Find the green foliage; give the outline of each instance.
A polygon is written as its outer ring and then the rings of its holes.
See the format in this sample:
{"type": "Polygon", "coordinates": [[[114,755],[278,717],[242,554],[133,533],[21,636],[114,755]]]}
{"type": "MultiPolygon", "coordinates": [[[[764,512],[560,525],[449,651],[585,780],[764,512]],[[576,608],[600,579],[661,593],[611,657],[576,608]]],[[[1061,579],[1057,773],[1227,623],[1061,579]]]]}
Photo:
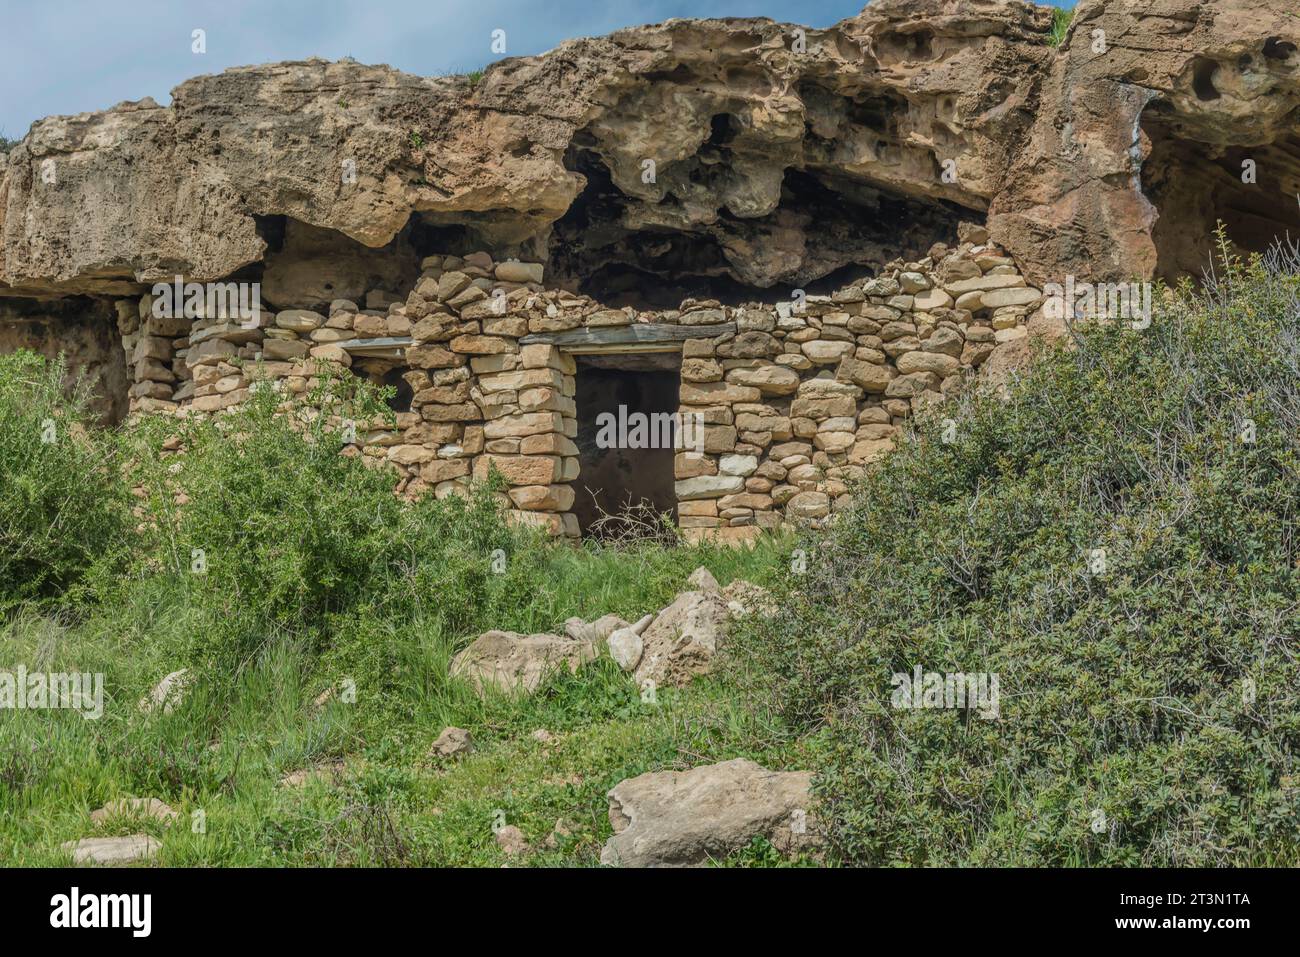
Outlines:
{"type": "Polygon", "coordinates": [[[348,430],[381,414],[380,398],[359,379],[327,379],[308,404],[325,414],[283,414],[275,392],[261,388],[238,410],[219,419],[155,420],[130,435],[140,466],[133,479],[148,491],[147,512],[154,517],[152,547],[141,555],[145,570],[172,576],[182,585],[187,613],[197,618],[188,658],[222,672],[233,670],[275,643],[291,643],[316,656],[336,639],[353,637],[362,625],[423,615],[451,633],[459,633],[485,598],[493,550],[513,550],[526,536],[506,530],[488,488],[468,500],[453,498],[405,503],[392,493],[393,473],[339,454],[348,430]],[[180,442],[183,454],[166,458],[158,453],[165,441],[180,442]]]}
{"type": "Polygon", "coordinates": [[[413,129],[409,134],[409,142],[413,149],[419,150],[423,148],[424,144],[424,139],[421,133],[413,129]]]}
{"type": "Polygon", "coordinates": [[[1076,12],[1073,8],[1069,9],[1058,8],[1053,11],[1053,20],[1047,43],[1053,47],[1060,47],[1064,41],[1070,25],[1076,12]]]}
{"type": "Polygon", "coordinates": [[[1199,295],[1186,288],[1141,332],[1122,322],[1090,327],[1071,348],[1047,352],[1010,390],[1009,398],[973,397],[959,414],[957,440],[945,444],[934,421],[869,477],[833,534],[808,541],[809,573],[788,584],[780,617],[744,638],[752,673],[762,676],[784,716],[819,740],[822,767],[816,785],[835,846],[852,862],[927,865],[1226,865],[1294,863],[1300,831],[1300,669],[1293,651],[1300,634],[1300,257],[1278,250],[1268,262],[1227,260],[1216,281],[1199,295]],[[998,674],[1001,719],[985,721],[970,710],[892,708],[891,677],[920,665],[925,671],[998,674]]]}
{"type": "Polygon", "coordinates": [[[60,598],[67,604],[79,601],[97,566],[107,573],[128,532],[127,490],[115,472],[116,458],[111,441],[85,427],[89,394],[81,382],[65,386],[66,370],[62,359],[50,363],[32,352],[21,351],[0,357],[0,615],[21,601],[60,598]]]}
{"type": "Polygon", "coordinates": [[[507,525],[492,486],[471,497],[405,502],[393,494],[393,473],[338,454],[349,419],[362,431],[387,412],[378,393],[355,378],[325,379],[309,402],[324,415],[292,414],[271,390],[255,389],[249,403],[215,418],[146,417],[117,433],[88,430],[83,441],[107,458],[43,460],[50,451],[18,440],[49,405],[78,433],[72,404],[57,406],[58,369],[32,356],[3,360],[4,474],[74,492],[93,478],[96,498],[77,498],[81,522],[115,501],[122,533],[95,546],[104,554],[123,547],[69,614],[52,578],[47,601],[17,605],[0,624],[0,664],[104,675],[104,714],[94,721],[74,711],[12,711],[0,719],[0,860],[46,865],[67,862],[58,845],[89,834],[147,831],[163,839],[161,865],[501,864],[490,826],[498,808],[525,829],[541,863],[594,863],[609,832],[604,792],[625,777],[679,763],[683,752],[721,760],[741,753],[780,767],[784,738],[771,748],[772,732],[721,688],[661,693],[658,705],[644,703],[635,684],[608,659],[555,676],[530,697],[479,696],[447,676],[450,657],[483,630],[558,631],[572,614],[590,619],[612,611],[632,620],[667,603],[701,563],[725,583],[736,577],[770,583],[787,543],[775,537],[753,551],[721,547],[575,546],[507,525]],[[184,815],[203,809],[208,833],[123,819],[92,830],[87,814],[109,800],[127,795],[159,797],[184,815]],[[135,705],[160,677],[185,666],[194,677],[185,701],[172,714],[142,714],[135,705]],[[476,754],[451,766],[429,761],[425,753],[447,724],[471,730],[476,754]],[[277,783],[286,772],[335,766],[298,788],[277,783]],[[314,703],[323,690],[355,687],[355,699],[314,703]],[[542,843],[561,816],[571,833],[551,848],[542,843]],[[557,743],[545,747],[531,735],[547,727],[557,743]]]}

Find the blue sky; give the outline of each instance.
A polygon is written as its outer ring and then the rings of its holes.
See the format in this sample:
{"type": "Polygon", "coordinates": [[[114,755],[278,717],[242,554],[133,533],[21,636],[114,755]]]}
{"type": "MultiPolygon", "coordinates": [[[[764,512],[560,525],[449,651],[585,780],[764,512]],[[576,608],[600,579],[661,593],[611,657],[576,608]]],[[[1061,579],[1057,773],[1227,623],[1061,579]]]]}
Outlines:
{"type": "Polygon", "coordinates": [[[3,13],[6,30],[0,38],[0,134],[19,139],[40,116],[102,109],[121,101],[152,96],[161,103],[169,102],[169,90],[190,76],[217,72],[232,66],[320,56],[333,59],[348,55],[367,63],[386,63],[421,76],[468,71],[498,58],[489,48],[493,29],[506,29],[509,56],[542,52],[571,37],[603,34],[618,28],[676,17],[763,16],[822,27],[859,12],[865,0],[529,0],[189,0],[131,0],[126,5],[95,0],[9,0],[3,13]],[[196,27],[206,31],[207,53],[197,56],[191,49],[191,34],[196,27]]]}

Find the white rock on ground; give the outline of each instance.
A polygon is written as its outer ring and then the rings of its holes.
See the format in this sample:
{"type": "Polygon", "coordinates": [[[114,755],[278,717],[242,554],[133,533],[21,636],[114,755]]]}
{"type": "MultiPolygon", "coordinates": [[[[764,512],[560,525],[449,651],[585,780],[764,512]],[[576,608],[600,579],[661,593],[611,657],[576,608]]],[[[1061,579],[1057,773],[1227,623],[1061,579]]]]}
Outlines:
{"type": "Polygon", "coordinates": [[[562,667],[567,667],[576,672],[581,665],[597,657],[598,651],[594,642],[547,634],[528,635],[494,630],[482,634],[466,648],[452,658],[450,675],[469,681],[481,694],[490,685],[503,691],[533,693],[548,674],[562,667]]]}
{"type": "Polygon", "coordinates": [[[100,808],[92,812],[90,816],[92,823],[100,825],[113,818],[122,817],[145,817],[169,824],[178,818],[179,814],[167,804],[156,798],[125,798],[108,802],[100,808]]]}
{"type": "Polygon", "coordinates": [[[180,669],[169,674],[160,680],[150,692],[138,702],[138,709],[148,714],[160,706],[164,714],[169,714],[183,701],[185,693],[190,681],[188,669],[180,669]]]}
{"type": "Polygon", "coordinates": [[[607,643],[611,656],[624,671],[630,671],[636,668],[642,657],[644,648],[642,636],[654,619],[655,615],[646,615],[634,625],[617,629],[608,636],[607,643]]]}
{"type": "Polygon", "coordinates": [[[134,834],[129,836],[89,838],[63,843],[62,849],[71,853],[75,864],[120,865],[153,858],[162,846],[158,840],[148,835],[134,834]]]}
{"type": "Polygon", "coordinates": [[[784,854],[811,848],[816,844],[810,808],[811,772],[774,772],[744,758],[684,771],[650,772],[621,782],[608,792],[609,817],[614,833],[602,849],[601,864],[626,867],[697,866],[744,849],[756,837],[764,837],[784,854]]]}

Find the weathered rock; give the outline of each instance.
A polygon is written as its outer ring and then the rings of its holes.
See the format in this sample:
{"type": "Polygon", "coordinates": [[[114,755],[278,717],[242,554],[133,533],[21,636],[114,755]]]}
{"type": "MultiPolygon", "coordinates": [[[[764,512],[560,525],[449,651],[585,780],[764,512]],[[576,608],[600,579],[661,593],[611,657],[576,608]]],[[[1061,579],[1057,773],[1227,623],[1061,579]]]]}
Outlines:
{"type": "Polygon", "coordinates": [[[642,635],[643,652],[635,673],[638,685],[650,680],[659,686],[679,686],[688,683],[694,676],[709,673],[713,657],[724,638],[728,615],[727,604],[719,590],[684,591],[655,618],[642,635]]]}
{"type": "Polygon", "coordinates": [[[169,824],[178,818],[179,814],[165,803],[155,798],[127,798],[111,801],[91,813],[90,818],[93,824],[101,825],[113,818],[131,817],[150,818],[165,824],[169,824]]]}
{"type": "Polygon", "coordinates": [[[490,687],[506,692],[533,693],[548,675],[565,666],[575,672],[582,664],[597,658],[598,652],[593,642],[546,634],[526,635],[503,631],[490,631],[481,635],[466,648],[453,657],[450,668],[450,675],[469,681],[481,693],[490,687]]]}
{"type": "Polygon", "coordinates": [[[651,772],[623,781],[608,792],[610,820],[614,833],[601,851],[601,864],[626,867],[697,866],[722,859],[746,847],[755,837],[765,838],[784,854],[815,848],[810,790],[811,772],[773,772],[743,758],[683,771],[651,772]]]}
{"type": "Polygon", "coordinates": [[[694,570],[687,580],[688,585],[693,589],[699,591],[712,592],[719,591],[720,587],[716,579],[706,567],[700,566],[694,570]]]}
{"type": "Polygon", "coordinates": [[[565,623],[565,634],[569,637],[576,640],[588,641],[598,646],[606,641],[613,632],[621,628],[629,627],[629,623],[617,615],[607,614],[588,623],[579,618],[570,618],[565,623]]]}
{"type": "MultiPolygon", "coordinates": [[[[791,55],[787,26],[763,20],[678,20],[565,43],[550,53],[493,62],[476,84],[459,77],[420,78],[387,67],[316,59],[239,68],[182,82],[165,108],[146,98],[105,111],[37,121],[0,168],[0,196],[5,196],[0,280],[19,293],[128,295],[177,274],[216,281],[261,260],[268,289],[292,299],[357,295],[350,289],[316,288],[320,270],[296,271],[309,259],[338,263],[351,285],[373,269],[364,254],[392,245],[391,265],[412,218],[465,225],[487,247],[552,238],[570,270],[585,276],[610,263],[664,271],[642,251],[647,234],[686,240],[667,268],[702,249],[732,280],[767,287],[825,276],[840,266],[915,254],[951,237],[953,215],[939,203],[989,215],[988,233],[1040,280],[1069,273],[1116,279],[1196,262],[1215,218],[1245,204],[1244,242],[1286,229],[1282,214],[1239,184],[1216,196],[1203,156],[1244,146],[1271,169],[1295,165],[1290,123],[1300,99],[1291,0],[1161,0],[1157,7],[1115,0],[1083,4],[1059,49],[1048,45],[1052,10],[1013,0],[875,0],[856,16],[807,34],[808,55],[791,55]],[[578,145],[600,163],[610,218],[575,228],[561,220],[590,180],[564,163],[578,145]],[[270,254],[256,217],[286,217],[286,248],[270,254]],[[643,180],[643,159],[658,158],[657,176],[643,180]],[[907,224],[900,230],[863,228],[876,221],[907,224]],[[956,177],[934,175],[948,161],[956,177]]],[[[499,264],[496,281],[538,281],[535,264],[499,264]]]]}
{"type": "Polygon", "coordinates": [[[445,758],[459,756],[468,753],[473,750],[473,743],[471,733],[464,729],[451,726],[444,728],[429,750],[429,756],[445,758]]]}
{"type": "Polygon", "coordinates": [[[142,833],[124,836],[85,838],[64,843],[61,847],[65,851],[71,853],[74,864],[93,864],[114,866],[128,864],[155,857],[162,844],[154,837],[142,833]]]}
{"type": "Polygon", "coordinates": [[[630,671],[636,668],[643,656],[644,646],[642,635],[654,619],[654,615],[646,615],[635,624],[615,630],[608,636],[607,643],[612,659],[625,671],[630,671]]]}

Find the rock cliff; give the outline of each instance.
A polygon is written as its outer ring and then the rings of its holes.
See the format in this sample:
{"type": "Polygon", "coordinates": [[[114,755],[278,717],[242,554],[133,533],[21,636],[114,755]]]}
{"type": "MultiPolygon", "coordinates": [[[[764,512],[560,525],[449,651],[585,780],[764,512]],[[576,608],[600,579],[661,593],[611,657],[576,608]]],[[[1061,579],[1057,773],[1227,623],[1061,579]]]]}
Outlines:
{"type": "Polygon", "coordinates": [[[100,112],[39,120],[0,168],[0,293],[20,296],[129,295],[175,274],[212,281],[254,270],[280,295],[276,307],[303,305],[292,271],[313,256],[352,260],[366,251],[474,247],[546,262],[550,275],[610,301],[665,282],[672,294],[714,294],[807,284],[846,268],[868,267],[951,240],[957,220],[987,217],[992,236],[1037,284],[1063,274],[1115,279],[1198,269],[1210,226],[1222,217],[1248,249],[1292,223],[1300,177],[1296,111],[1300,103],[1300,23],[1291,0],[1082,0],[1063,43],[1051,45],[1052,10],[1015,0],[875,0],[857,16],[820,31],[758,19],[678,20],[565,43],[541,56],[500,60],[478,77],[422,78],[382,66],[314,60],[240,68],[183,82],[166,108],[146,99],[100,112]],[[1257,163],[1257,183],[1241,182],[1242,163],[1257,163]]]}

